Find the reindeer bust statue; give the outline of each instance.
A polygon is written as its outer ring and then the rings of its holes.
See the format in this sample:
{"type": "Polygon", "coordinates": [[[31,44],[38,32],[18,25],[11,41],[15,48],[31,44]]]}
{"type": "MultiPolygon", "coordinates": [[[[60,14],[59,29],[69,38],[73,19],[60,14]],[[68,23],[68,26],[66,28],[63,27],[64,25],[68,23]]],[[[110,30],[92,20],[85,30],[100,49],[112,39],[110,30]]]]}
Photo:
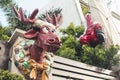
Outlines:
{"type": "Polygon", "coordinates": [[[37,16],[38,10],[39,9],[35,9],[29,18],[25,18],[22,8],[20,8],[18,12],[14,6],[13,9],[17,17],[18,18],[23,22],[29,24],[33,26],[33,28],[25,33],[24,35],[25,39],[26,40],[22,41],[15,45],[15,54],[14,58],[15,64],[16,66],[19,70],[25,77],[30,78],[27,80],[49,80],[49,79],[48,75],[52,66],[52,65],[54,58],[53,59],[54,54],[53,53],[57,51],[60,47],[61,46],[61,42],[59,38],[58,38],[56,34],[54,34],[55,31],[61,23],[62,21],[62,15],[60,14],[54,15],[56,14],[48,15],[50,14],[46,13],[46,18],[43,20],[41,20],[35,19],[36,14],[37,16]],[[34,40],[29,40],[29,39],[33,39],[34,40]]]}
{"type": "Polygon", "coordinates": [[[89,14],[86,15],[87,24],[87,28],[85,32],[80,38],[79,40],[82,45],[87,44],[93,47],[94,47],[99,44],[100,44],[105,41],[105,39],[104,34],[102,30],[102,26],[98,23],[93,23],[91,19],[91,15],[89,14]]]}

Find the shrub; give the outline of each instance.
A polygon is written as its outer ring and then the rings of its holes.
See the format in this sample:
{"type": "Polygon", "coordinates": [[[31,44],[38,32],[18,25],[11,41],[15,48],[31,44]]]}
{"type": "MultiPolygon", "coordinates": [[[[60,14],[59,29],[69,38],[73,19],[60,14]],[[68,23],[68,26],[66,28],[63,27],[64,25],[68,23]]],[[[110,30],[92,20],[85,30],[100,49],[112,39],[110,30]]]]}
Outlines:
{"type": "Polygon", "coordinates": [[[10,72],[6,70],[1,70],[0,68],[0,80],[23,80],[23,77],[19,75],[11,73],[10,72]]]}

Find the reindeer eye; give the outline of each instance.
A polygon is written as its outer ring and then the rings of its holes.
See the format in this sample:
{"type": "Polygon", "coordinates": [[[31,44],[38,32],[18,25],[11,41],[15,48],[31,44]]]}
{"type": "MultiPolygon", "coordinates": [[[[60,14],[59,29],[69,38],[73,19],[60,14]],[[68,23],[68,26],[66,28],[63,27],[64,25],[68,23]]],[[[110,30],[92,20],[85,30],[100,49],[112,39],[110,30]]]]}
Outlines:
{"type": "Polygon", "coordinates": [[[52,33],[56,32],[54,31],[56,30],[52,30],[52,33]]]}
{"type": "Polygon", "coordinates": [[[44,27],[43,30],[44,33],[48,33],[49,32],[49,28],[48,27],[44,27]]]}

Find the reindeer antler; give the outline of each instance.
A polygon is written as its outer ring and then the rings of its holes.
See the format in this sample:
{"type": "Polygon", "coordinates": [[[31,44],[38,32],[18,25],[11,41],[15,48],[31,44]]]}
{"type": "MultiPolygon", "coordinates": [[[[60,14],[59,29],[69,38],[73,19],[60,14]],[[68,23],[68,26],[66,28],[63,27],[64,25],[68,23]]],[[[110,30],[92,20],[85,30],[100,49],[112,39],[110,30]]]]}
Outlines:
{"type": "Polygon", "coordinates": [[[21,9],[20,7],[19,12],[14,6],[13,8],[15,15],[16,13],[17,18],[18,18],[25,23],[33,24],[36,20],[35,17],[37,15],[38,11],[38,9],[36,9],[34,10],[29,18],[25,18],[23,11],[22,7],[21,9]]]}
{"type": "Polygon", "coordinates": [[[47,12],[46,14],[46,20],[56,26],[56,29],[62,22],[62,15],[60,13],[56,15],[54,14],[53,14],[50,16],[47,12]]]}

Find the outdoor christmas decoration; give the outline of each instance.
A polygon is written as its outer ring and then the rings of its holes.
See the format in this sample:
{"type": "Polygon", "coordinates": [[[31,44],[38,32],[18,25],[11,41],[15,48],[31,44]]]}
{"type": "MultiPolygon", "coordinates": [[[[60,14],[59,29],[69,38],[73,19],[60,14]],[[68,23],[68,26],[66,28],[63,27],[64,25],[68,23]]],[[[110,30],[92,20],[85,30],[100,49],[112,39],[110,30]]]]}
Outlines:
{"type": "Polygon", "coordinates": [[[90,14],[86,14],[87,28],[85,32],[80,38],[79,40],[82,45],[87,44],[93,47],[94,47],[99,44],[100,44],[105,41],[105,39],[104,34],[102,30],[102,26],[98,23],[94,23],[91,19],[91,15],[90,14]]]}
{"type": "Polygon", "coordinates": [[[54,60],[54,52],[56,52],[61,46],[61,42],[57,35],[55,34],[54,33],[57,28],[58,28],[62,21],[62,15],[60,14],[56,14],[58,15],[53,14],[49,15],[50,14],[46,13],[46,18],[43,20],[39,20],[34,17],[38,14],[38,9],[35,9],[29,18],[25,18],[22,8],[20,8],[18,12],[15,6],[13,9],[18,19],[27,24],[29,24],[33,26],[33,28],[25,33],[24,35],[25,39],[14,45],[15,49],[15,54],[14,58],[15,64],[18,68],[21,73],[25,75],[25,77],[26,77],[33,80],[49,80],[49,78],[48,76],[50,72],[52,65],[52,64],[54,60]]]}

